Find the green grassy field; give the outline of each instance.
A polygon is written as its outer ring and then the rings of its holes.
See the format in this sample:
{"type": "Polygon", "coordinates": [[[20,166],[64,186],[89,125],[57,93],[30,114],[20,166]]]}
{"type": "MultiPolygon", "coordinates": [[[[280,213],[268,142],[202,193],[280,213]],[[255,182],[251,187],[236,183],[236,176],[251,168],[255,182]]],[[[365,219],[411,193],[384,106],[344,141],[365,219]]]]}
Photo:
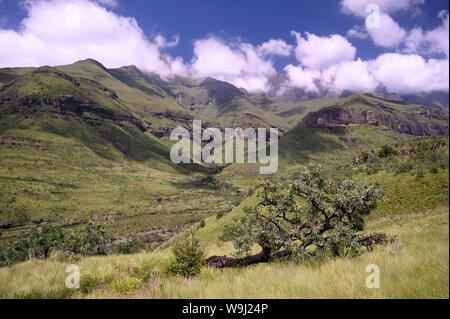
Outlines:
{"type": "MultiPolygon", "coordinates": [[[[84,258],[80,260],[66,260],[55,255],[48,261],[30,261],[8,268],[0,269],[0,296],[8,298],[180,298],[188,299],[205,298],[368,298],[448,298],[449,284],[449,207],[441,207],[431,211],[388,218],[375,218],[368,223],[368,231],[384,231],[395,237],[397,242],[356,258],[328,260],[322,263],[290,264],[273,263],[256,265],[241,269],[214,270],[205,268],[197,278],[189,279],[174,277],[167,278],[163,273],[172,257],[167,249],[157,252],[132,255],[84,258]],[[72,291],[65,288],[65,268],[70,262],[81,266],[81,290],[72,291]],[[371,264],[380,266],[380,289],[369,289],[364,285],[367,276],[366,267],[371,264]]],[[[229,251],[229,245],[217,246],[206,241],[208,228],[199,236],[210,254],[229,251]]],[[[207,220],[213,229],[214,219],[207,220]]]]}
{"type": "MultiPolygon", "coordinates": [[[[385,190],[387,197],[367,219],[366,232],[385,232],[397,240],[393,244],[379,247],[373,252],[354,258],[342,258],[330,259],[320,262],[305,262],[300,264],[275,262],[250,266],[245,268],[218,270],[205,267],[197,278],[187,279],[167,275],[165,270],[173,257],[171,253],[171,240],[152,252],[131,255],[82,258],[68,258],[56,252],[49,261],[33,260],[7,268],[0,269],[0,296],[27,298],[184,298],[188,299],[203,298],[449,298],[449,248],[448,167],[431,172],[427,172],[419,178],[408,172],[397,174],[390,172],[387,165],[382,165],[383,169],[373,174],[365,174],[366,167],[353,173],[360,179],[364,179],[377,184],[385,190]],[[73,263],[79,265],[81,270],[81,289],[74,291],[65,288],[65,266],[73,263]],[[379,289],[368,289],[365,285],[367,265],[379,265],[381,285],[379,289]]],[[[214,216],[206,219],[205,227],[199,229],[196,235],[208,256],[230,254],[233,250],[231,242],[221,242],[219,238],[224,228],[244,213],[243,208],[255,206],[258,199],[253,194],[231,212],[218,219],[214,216]]],[[[448,155],[448,144],[444,148],[432,151],[448,155]]],[[[421,161],[413,169],[420,169],[421,161]]],[[[397,161],[407,160],[398,157],[397,161]]]]}

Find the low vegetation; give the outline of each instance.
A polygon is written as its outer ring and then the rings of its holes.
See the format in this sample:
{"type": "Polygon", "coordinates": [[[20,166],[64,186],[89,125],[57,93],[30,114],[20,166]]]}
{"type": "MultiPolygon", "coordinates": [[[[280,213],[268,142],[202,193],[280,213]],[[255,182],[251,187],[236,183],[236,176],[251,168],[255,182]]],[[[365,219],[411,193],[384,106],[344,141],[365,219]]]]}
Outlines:
{"type": "Polygon", "coordinates": [[[114,238],[106,231],[102,225],[95,225],[89,222],[77,230],[66,230],[57,224],[50,224],[39,227],[33,226],[29,231],[22,233],[16,241],[0,249],[0,266],[6,266],[25,261],[29,258],[40,259],[46,259],[50,257],[52,253],[61,252],[69,256],[80,255],[85,256],[102,255],[106,255],[114,238]]]}
{"type": "Polygon", "coordinates": [[[175,258],[167,268],[167,273],[175,275],[180,275],[189,278],[197,276],[201,272],[202,268],[205,264],[205,255],[204,251],[200,246],[199,240],[195,236],[195,231],[191,230],[181,238],[176,241],[173,245],[172,250],[175,258]]]}
{"type": "Polygon", "coordinates": [[[241,258],[235,258],[214,256],[208,259],[208,264],[217,267],[232,267],[249,265],[287,257],[301,261],[310,258],[324,258],[328,256],[356,256],[360,254],[363,247],[372,252],[375,245],[393,242],[385,233],[365,235],[358,233],[364,230],[364,216],[369,214],[377,205],[384,195],[380,188],[363,182],[348,180],[344,181],[328,178],[320,166],[312,165],[297,173],[293,179],[285,181],[281,184],[277,184],[269,180],[264,183],[258,197],[258,204],[232,225],[225,227],[222,237],[223,241],[233,241],[238,256],[245,255],[241,258]],[[250,255],[254,245],[261,247],[261,252],[255,255],[250,255]]]}

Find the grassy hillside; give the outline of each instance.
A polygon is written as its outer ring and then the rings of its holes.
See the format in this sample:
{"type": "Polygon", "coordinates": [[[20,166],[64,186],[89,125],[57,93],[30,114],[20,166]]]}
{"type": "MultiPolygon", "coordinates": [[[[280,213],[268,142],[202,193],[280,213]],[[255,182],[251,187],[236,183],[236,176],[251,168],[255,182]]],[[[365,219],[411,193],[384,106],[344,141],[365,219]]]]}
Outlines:
{"type": "Polygon", "coordinates": [[[69,75],[53,68],[44,67],[20,76],[0,89],[0,98],[8,98],[0,111],[0,179],[2,187],[0,191],[0,227],[4,228],[0,242],[8,242],[32,225],[48,222],[56,222],[69,227],[74,227],[89,220],[108,223],[107,228],[115,235],[146,237],[150,242],[160,242],[172,236],[188,224],[218,213],[228,211],[239,202],[242,195],[234,186],[208,178],[211,169],[199,167],[185,167],[173,164],[170,160],[170,148],[149,132],[143,130],[145,118],[135,118],[132,106],[112,90],[93,80],[69,75]],[[213,210],[207,206],[211,199],[217,203],[213,210]]]}
{"type": "Polygon", "coordinates": [[[0,83],[1,81],[4,85],[5,84],[12,81],[18,77],[27,73],[31,71],[35,70],[35,68],[25,68],[21,67],[23,68],[1,68],[0,71],[0,83]]]}
{"type": "MultiPolygon", "coordinates": [[[[154,252],[123,256],[98,257],[69,260],[56,253],[49,261],[31,261],[0,270],[0,295],[5,297],[40,298],[44,297],[73,298],[293,298],[448,298],[449,280],[449,254],[448,161],[445,168],[431,169],[422,176],[411,178],[411,172],[394,173],[390,171],[389,161],[401,163],[415,158],[421,149],[413,154],[381,159],[383,169],[370,175],[364,165],[355,167],[351,174],[356,178],[378,183],[386,192],[387,198],[368,218],[366,232],[385,232],[396,238],[397,242],[354,258],[338,258],[316,263],[307,262],[298,264],[277,262],[255,265],[240,269],[215,270],[205,268],[199,276],[193,279],[185,279],[166,275],[165,270],[172,259],[169,242],[154,252]],[[64,289],[65,265],[70,262],[81,266],[81,289],[75,292],[64,289]],[[373,263],[380,267],[381,289],[367,289],[365,285],[366,267],[373,263]],[[49,278],[46,273],[56,274],[49,278]],[[22,276],[12,276],[19,272],[22,276]]],[[[233,250],[231,243],[218,241],[224,227],[244,214],[243,207],[256,205],[256,195],[252,195],[230,213],[219,219],[213,217],[207,218],[205,227],[198,230],[197,236],[208,255],[229,255],[233,250]]],[[[448,138],[447,142],[439,140],[440,149],[426,148],[425,154],[448,154],[448,138]]],[[[424,162],[415,161],[411,171],[419,170],[424,162]]],[[[398,149],[421,143],[420,139],[412,144],[398,144],[398,149]]],[[[437,142],[429,140],[433,146],[437,142]]]]}
{"type": "MultiPolygon", "coordinates": [[[[383,130],[367,125],[363,125],[351,127],[344,127],[335,129],[321,128],[311,128],[300,122],[295,128],[287,132],[279,141],[279,168],[276,175],[282,176],[294,171],[300,166],[312,161],[316,161],[321,163],[326,166],[335,166],[343,163],[350,165],[353,158],[357,156],[360,152],[378,148],[383,145],[388,144],[407,141],[415,137],[407,134],[400,134],[387,130],[383,130]]],[[[230,181],[239,186],[245,188],[251,188],[254,183],[261,179],[259,172],[260,164],[232,164],[224,169],[219,176],[223,180],[230,181]]]]}
{"type": "Polygon", "coordinates": [[[262,121],[265,127],[277,127],[284,131],[292,127],[276,115],[265,111],[257,101],[247,96],[247,94],[236,87],[228,83],[209,78],[204,80],[194,80],[179,78],[173,80],[166,83],[176,97],[179,103],[185,108],[204,118],[213,119],[219,123],[221,127],[236,127],[242,117],[247,117],[247,126],[250,127],[258,128],[262,121]]]}
{"type": "MultiPolygon", "coordinates": [[[[198,116],[180,106],[171,94],[164,90],[159,86],[153,84],[150,76],[142,73],[134,67],[126,67],[118,69],[108,70],[103,65],[96,61],[91,59],[87,59],[69,65],[57,66],[56,69],[68,75],[78,78],[84,78],[96,81],[105,87],[115,92],[122,101],[126,102],[129,112],[149,125],[149,131],[159,136],[166,136],[169,130],[178,126],[191,127],[194,114],[198,119],[198,116]]],[[[0,69],[0,80],[6,83],[37,69],[35,68],[10,68],[6,69],[0,69]]],[[[201,118],[206,124],[208,120],[201,118]]]]}
{"type": "MultiPolygon", "coordinates": [[[[312,126],[302,121],[309,114],[333,108],[351,109],[362,114],[370,111],[381,116],[386,116],[397,121],[405,121],[413,125],[420,122],[425,123],[435,124],[448,130],[448,120],[443,112],[436,110],[431,110],[423,106],[378,98],[368,94],[352,96],[344,99],[321,99],[295,104],[283,104],[279,103],[273,104],[267,95],[261,94],[251,98],[261,102],[267,114],[274,114],[280,117],[284,117],[285,122],[298,121],[294,127],[281,137],[279,141],[279,169],[277,175],[285,175],[296,169],[300,165],[313,161],[319,162],[326,166],[336,166],[345,163],[349,164],[356,155],[364,151],[369,151],[381,147],[382,145],[405,142],[415,138],[410,134],[396,132],[385,125],[373,125],[366,123],[355,125],[344,125],[331,128],[312,126]],[[430,116],[427,112],[432,112],[430,116]]],[[[250,164],[240,165],[232,164],[222,171],[220,178],[229,181],[244,188],[250,188],[260,177],[258,173],[260,164],[250,164]]]]}

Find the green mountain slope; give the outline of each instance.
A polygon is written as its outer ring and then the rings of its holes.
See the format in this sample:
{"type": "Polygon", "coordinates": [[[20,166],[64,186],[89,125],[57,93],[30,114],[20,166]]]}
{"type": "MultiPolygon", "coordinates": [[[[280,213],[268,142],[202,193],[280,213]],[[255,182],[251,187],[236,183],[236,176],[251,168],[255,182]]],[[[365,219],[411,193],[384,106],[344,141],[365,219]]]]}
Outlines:
{"type": "MultiPolygon", "coordinates": [[[[151,83],[151,76],[145,74],[141,72],[134,67],[126,67],[118,69],[108,70],[103,65],[96,61],[88,58],[87,60],[79,61],[69,65],[54,67],[68,75],[76,77],[81,77],[93,80],[114,91],[122,101],[126,101],[129,112],[134,116],[147,123],[150,132],[159,137],[167,137],[172,129],[178,126],[182,126],[188,128],[192,126],[192,120],[198,116],[180,106],[170,93],[151,83]]],[[[4,78],[6,82],[10,81],[35,69],[36,68],[12,68],[8,69],[0,69],[0,79],[4,78]]],[[[206,123],[208,122],[205,118],[199,118],[206,123]]]]}
{"type": "Polygon", "coordinates": [[[332,160],[344,156],[352,156],[360,150],[369,150],[383,145],[406,140],[411,138],[415,135],[441,135],[448,134],[448,118],[442,111],[430,109],[422,106],[382,99],[369,95],[356,95],[339,101],[331,106],[328,106],[307,114],[299,124],[282,138],[280,142],[280,149],[282,154],[291,161],[303,162],[312,159],[332,160]]]}
{"type": "MultiPolygon", "coordinates": [[[[242,196],[234,186],[207,179],[210,170],[199,167],[185,167],[173,164],[170,159],[170,148],[150,132],[147,117],[136,115],[135,107],[113,90],[94,80],[66,74],[56,68],[42,67],[20,76],[0,88],[0,199],[0,229],[5,229],[0,241],[10,241],[31,225],[46,222],[58,222],[70,228],[90,220],[107,222],[107,228],[114,234],[124,236],[148,236],[150,244],[167,239],[188,224],[214,214],[228,210],[242,196]],[[207,206],[212,199],[216,204],[213,210],[207,206]]],[[[175,125],[175,120],[166,119],[175,125]]]]}
{"type": "Polygon", "coordinates": [[[15,79],[20,76],[29,72],[35,69],[36,68],[0,68],[0,83],[1,81],[4,85],[5,84],[15,79]]]}
{"type": "MultiPolygon", "coordinates": [[[[296,126],[281,137],[279,141],[279,168],[278,175],[283,175],[295,170],[298,165],[303,165],[312,161],[317,161],[329,166],[339,165],[343,162],[349,162],[361,152],[375,149],[387,144],[404,142],[414,138],[414,134],[419,135],[429,135],[448,134],[448,117],[442,111],[408,103],[388,100],[375,97],[371,95],[356,95],[343,99],[321,99],[290,105],[265,103],[267,112],[285,116],[286,120],[300,119],[296,126]]],[[[233,164],[224,169],[220,175],[224,179],[246,188],[251,188],[252,184],[259,179],[259,164],[233,164]]],[[[264,95],[259,95],[252,98],[269,101],[264,95]]]]}
{"type": "Polygon", "coordinates": [[[292,127],[287,123],[277,116],[264,110],[261,104],[246,95],[247,93],[228,83],[210,78],[203,80],[196,80],[181,78],[177,78],[167,82],[167,86],[176,97],[178,102],[185,108],[205,118],[214,119],[220,123],[221,127],[238,127],[239,122],[241,122],[243,117],[246,118],[247,127],[258,128],[258,123],[263,122],[268,127],[278,127],[282,133],[292,127]]]}

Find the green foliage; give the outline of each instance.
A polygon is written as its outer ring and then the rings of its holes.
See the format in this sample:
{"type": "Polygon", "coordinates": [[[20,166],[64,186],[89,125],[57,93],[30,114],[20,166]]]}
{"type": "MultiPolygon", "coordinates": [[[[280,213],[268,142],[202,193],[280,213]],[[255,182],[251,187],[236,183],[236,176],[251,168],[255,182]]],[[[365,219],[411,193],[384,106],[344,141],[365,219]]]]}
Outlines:
{"type": "Polygon", "coordinates": [[[396,145],[396,147],[389,145],[385,145],[377,152],[362,152],[354,161],[355,164],[359,164],[358,171],[363,172],[368,175],[372,175],[384,170],[392,173],[396,176],[401,174],[408,173],[420,179],[425,177],[426,173],[433,174],[437,174],[440,169],[448,168],[449,164],[448,154],[442,148],[448,144],[448,137],[440,137],[436,136],[426,138],[416,139],[407,144],[396,145]]]}
{"type": "Polygon", "coordinates": [[[266,261],[277,256],[290,256],[297,260],[328,255],[337,256],[352,256],[360,254],[364,247],[370,251],[375,244],[386,244],[390,240],[385,234],[374,234],[367,236],[358,233],[364,230],[365,221],[363,217],[377,207],[378,202],[384,198],[384,192],[379,188],[365,182],[350,180],[341,180],[329,177],[319,165],[311,165],[301,170],[292,180],[279,183],[269,180],[265,181],[263,189],[259,194],[260,201],[254,209],[248,209],[245,215],[239,220],[225,228],[221,240],[233,240],[237,255],[249,254],[255,244],[260,246],[265,257],[262,261],[266,261]]]}
{"type": "Polygon", "coordinates": [[[221,211],[217,213],[216,218],[217,219],[221,219],[224,215],[225,213],[222,211],[221,211]]]}
{"type": "Polygon", "coordinates": [[[91,292],[98,286],[99,282],[97,278],[93,275],[91,274],[87,274],[80,277],[80,288],[83,293],[86,294],[91,292]]]}
{"type": "Polygon", "coordinates": [[[39,259],[44,258],[49,258],[52,251],[63,249],[65,245],[65,235],[63,229],[58,224],[50,224],[40,227],[32,226],[29,231],[22,234],[18,239],[18,240],[0,250],[0,266],[3,266],[23,261],[29,258],[35,258],[39,259]]]}
{"type": "Polygon", "coordinates": [[[381,158],[386,158],[392,155],[396,155],[397,153],[397,152],[392,146],[388,145],[383,145],[380,150],[379,149],[378,156],[381,158]]]}
{"type": "Polygon", "coordinates": [[[137,247],[137,243],[135,239],[133,238],[127,238],[125,241],[121,242],[117,245],[117,252],[120,254],[131,254],[137,252],[136,245],[137,247]]]}
{"type": "Polygon", "coordinates": [[[68,242],[67,246],[68,250],[74,253],[86,256],[99,255],[106,255],[108,246],[113,241],[113,237],[107,232],[103,225],[98,224],[94,224],[91,222],[89,222],[84,225],[80,231],[72,231],[68,237],[68,242]]]}
{"type": "Polygon", "coordinates": [[[76,231],[67,232],[59,224],[47,224],[41,227],[33,226],[27,231],[22,233],[16,241],[0,249],[0,266],[5,266],[24,261],[29,258],[46,259],[50,257],[51,252],[62,251],[72,254],[89,256],[94,255],[105,255],[109,246],[114,238],[104,229],[103,225],[95,225],[91,223],[87,223],[84,227],[76,231]]]}
{"type": "Polygon", "coordinates": [[[187,278],[194,277],[198,275],[201,271],[201,269],[205,264],[205,255],[204,250],[200,247],[199,240],[195,236],[195,232],[192,231],[187,234],[180,240],[175,243],[172,249],[175,259],[168,267],[167,272],[170,274],[180,275],[187,278]]]}

